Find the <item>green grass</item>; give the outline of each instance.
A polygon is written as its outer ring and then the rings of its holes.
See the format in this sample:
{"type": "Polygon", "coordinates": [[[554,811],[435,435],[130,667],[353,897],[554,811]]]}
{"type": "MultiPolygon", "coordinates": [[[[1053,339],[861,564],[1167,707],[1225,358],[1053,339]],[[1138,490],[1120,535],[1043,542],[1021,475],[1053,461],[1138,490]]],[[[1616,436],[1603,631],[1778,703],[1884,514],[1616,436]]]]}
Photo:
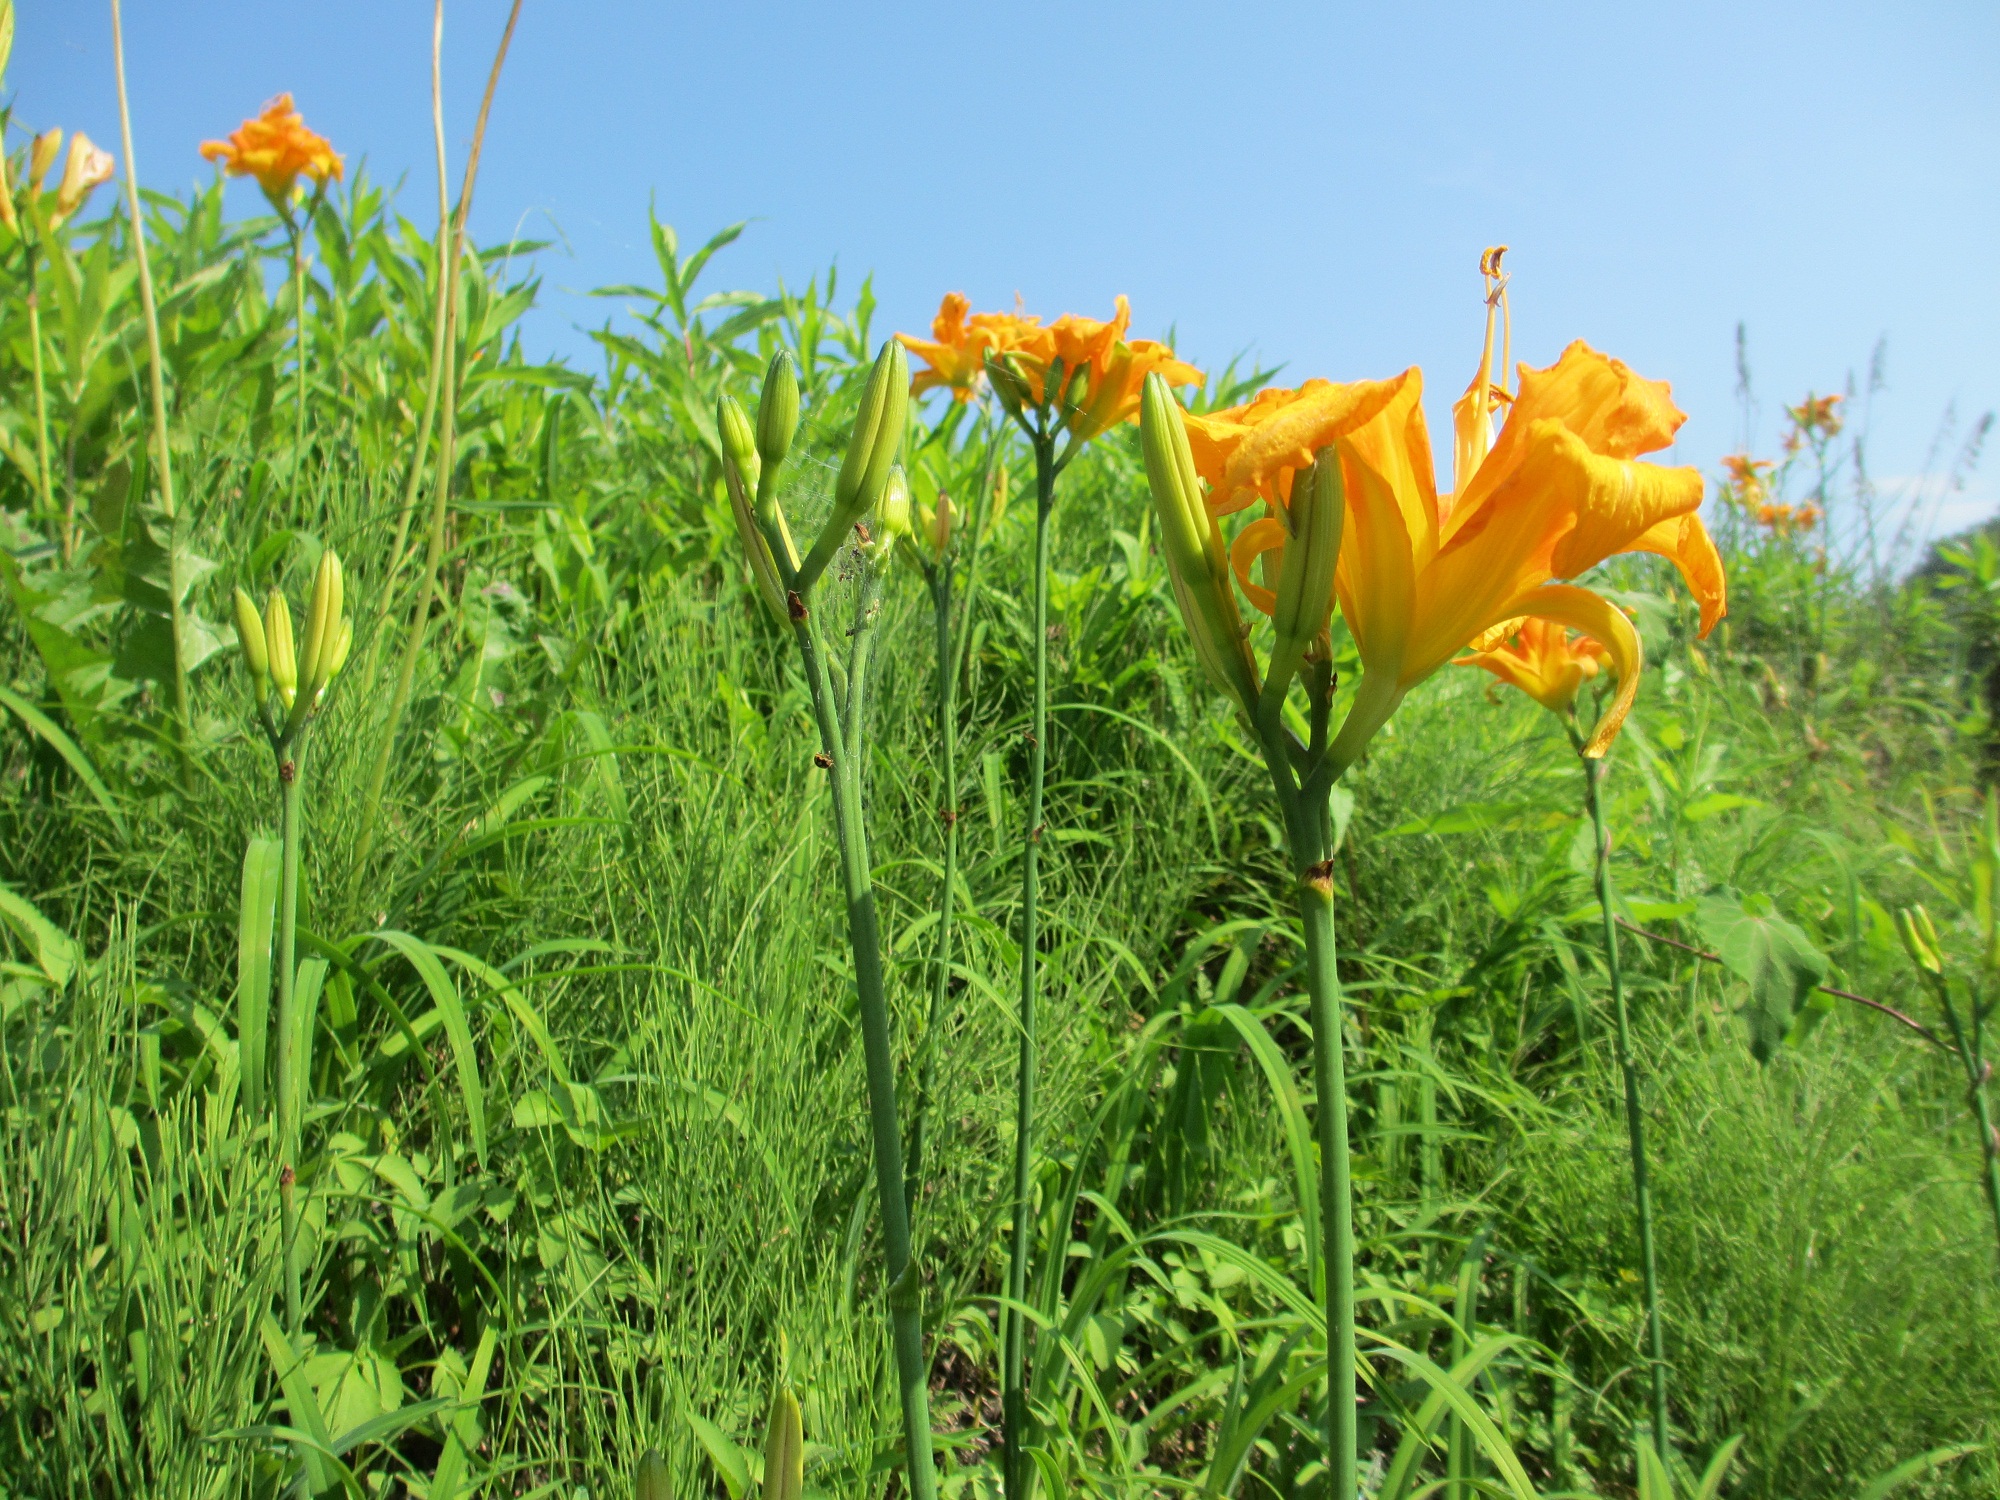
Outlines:
{"type": "MultiPolygon", "coordinates": [[[[377,856],[358,869],[355,837],[414,580],[389,562],[429,342],[431,248],[365,187],[317,227],[306,492],[292,507],[289,320],[214,197],[156,209],[183,532],[145,516],[133,295],[106,282],[101,336],[51,332],[56,365],[84,372],[50,404],[84,545],[67,567],[29,517],[24,324],[12,299],[0,316],[9,602],[0,612],[0,684],[62,731],[73,757],[12,709],[0,721],[0,878],[76,948],[12,916],[0,994],[0,1488],[18,1495],[273,1495],[298,1465],[293,1408],[259,1329],[283,1299],[270,1139],[233,1101],[239,875],[246,839],[276,826],[277,795],[232,647],[194,665],[190,770],[140,650],[158,618],[148,546],[214,561],[186,602],[206,622],[225,618],[228,585],[303,591],[323,545],[341,550],[360,640],[310,741],[302,955],[335,959],[318,1005],[306,1136],[314,1406],[330,1437],[384,1417],[346,1458],[365,1492],[423,1492],[456,1422],[481,1494],[625,1495],[637,1455],[658,1445],[684,1495],[724,1489],[734,1444],[755,1453],[781,1349],[804,1406],[809,1489],[857,1497],[890,1488],[896,1428],[844,912],[804,686],[737,559],[705,414],[782,344],[798,353],[809,401],[792,522],[820,515],[874,329],[834,285],[687,314],[689,259],[663,241],[664,289],[597,378],[526,364],[507,334],[533,290],[473,280],[445,591],[391,772],[377,856]],[[477,1407],[453,1404],[489,1331],[493,1363],[477,1407]]],[[[1293,1138],[1312,1102],[1295,926],[1267,900],[1284,860],[1259,761],[1194,667],[1146,536],[1136,441],[1115,433],[1066,474],[1057,514],[1042,1037],[1043,1205],[1032,1299],[1060,1328],[1034,1351],[1048,1484],[1086,1493],[1316,1493],[1317,1388],[1293,1138]]],[[[1366,1326],[1447,1363],[1463,1263],[1480,1246],[1478,1339],[1515,1337],[1469,1384],[1538,1489],[1631,1493],[1631,1430],[1645,1409],[1624,1146],[1573,758],[1546,714],[1450,670],[1411,698],[1360,769],[1338,874],[1366,1326]]],[[[1749,1058],[1735,980],[1636,938],[1625,949],[1648,1087],[1676,1428],[1694,1470],[1732,1434],[1746,1439],[1726,1494],[1850,1498],[1898,1461],[1967,1443],[1904,1493],[1989,1495],[2000,1482],[2000,1285],[1957,1075],[1892,1023],[1846,1008],[1764,1066],[1749,1058]]],[[[1803,566],[1796,543],[1733,545],[1734,618],[1697,654],[1668,579],[1638,564],[1609,581],[1642,594],[1652,671],[1607,783],[1619,888],[1648,926],[1700,944],[1688,903],[1721,885],[1766,895],[1828,955],[1841,985],[1921,1010],[1887,914],[1927,899],[1968,966],[1977,936],[1931,881],[1967,827],[1988,729],[1972,675],[1983,648],[1929,591],[1803,566]]],[[[962,697],[959,964],[917,1223],[951,1493],[991,1492],[1008,1156],[1032,518],[1017,444],[1011,508],[987,551],[962,697]]],[[[905,1093],[923,1041],[941,849],[929,601],[910,574],[891,580],[881,634],[870,814],[905,1093]]],[[[1361,1438],[1385,1473],[1426,1389],[1381,1359],[1361,1438]]],[[[962,495],[984,451],[949,414],[911,457],[962,495]]],[[[117,264],[116,228],[79,231],[117,264]]]]}

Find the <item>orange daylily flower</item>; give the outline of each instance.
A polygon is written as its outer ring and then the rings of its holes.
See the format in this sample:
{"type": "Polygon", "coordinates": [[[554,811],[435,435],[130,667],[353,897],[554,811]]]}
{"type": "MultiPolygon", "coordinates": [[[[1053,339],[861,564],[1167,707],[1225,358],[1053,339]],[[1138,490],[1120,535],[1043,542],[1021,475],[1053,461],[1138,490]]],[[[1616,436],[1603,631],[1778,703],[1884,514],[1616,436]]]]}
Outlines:
{"type": "Polygon", "coordinates": [[[1838,435],[1844,424],[1838,409],[1845,398],[1839,394],[1817,397],[1809,394],[1800,405],[1786,408],[1787,414],[1797,432],[1805,434],[1822,434],[1828,438],[1838,435]]]}
{"type": "Polygon", "coordinates": [[[1577,341],[1547,370],[1520,367],[1518,392],[1490,386],[1495,302],[1504,286],[1488,253],[1489,301],[1486,345],[1473,386],[1455,408],[1456,493],[1437,492],[1417,369],[1390,380],[1339,385],[1317,380],[1295,390],[1270,390],[1234,410],[1184,418],[1197,471],[1209,483],[1208,508],[1217,515],[1263,500],[1272,513],[1241,532],[1231,550],[1234,569],[1252,603],[1269,614],[1273,595],[1251,580],[1255,560],[1282,551],[1290,530],[1282,519],[1293,478],[1329,445],[1339,452],[1346,495],[1346,520],[1335,585],[1341,611],[1360,649],[1364,672],[1359,696],[1334,748],[1336,760],[1351,761],[1411,688],[1472,641],[1503,623],[1530,616],[1577,628],[1602,643],[1620,679],[1620,693],[1599,724],[1585,753],[1602,755],[1637,695],[1640,640],[1626,616],[1594,592],[1563,583],[1617,553],[1647,551],[1673,559],[1700,603],[1704,636],[1727,608],[1722,562],[1697,514],[1705,487],[1699,471],[1639,463],[1640,455],[1665,448],[1684,419],[1667,389],[1577,341]],[[1494,407],[1506,408],[1497,438],[1489,426],[1494,407]]]}
{"type": "Polygon", "coordinates": [[[300,175],[308,176],[318,187],[344,177],[344,158],[333,151],[329,141],[306,127],[288,92],[268,101],[258,117],[247,120],[225,140],[203,142],[199,149],[204,159],[221,162],[228,176],[253,176],[274,204],[282,204],[291,195],[300,175]]]}
{"type": "Polygon", "coordinates": [[[1822,519],[1823,513],[1819,506],[1809,503],[1796,506],[1772,503],[1757,505],[1755,511],[1757,521],[1778,535],[1789,535],[1795,531],[1811,530],[1822,519]]]}
{"type": "Polygon", "coordinates": [[[1729,476],[1727,491],[1729,497],[1746,506],[1753,506],[1761,502],[1768,493],[1770,473],[1777,467],[1773,461],[1755,460],[1746,453],[1724,456],[1722,463],[1729,476]]]}
{"type": "Polygon", "coordinates": [[[1472,642],[1473,654],[1456,660],[1455,665],[1481,668],[1524,692],[1555,715],[1568,716],[1582,685],[1611,663],[1611,654],[1602,643],[1587,635],[1572,635],[1562,624],[1530,617],[1503,623],[1472,642]]]}
{"type": "Polygon", "coordinates": [[[930,342],[900,333],[895,337],[928,366],[912,379],[913,393],[948,387],[958,401],[968,400],[983,374],[987,356],[1005,360],[1023,379],[1034,405],[1041,406],[1056,396],[1070,400],[1063,422],[1076,442],[1086,442],[1115,424],[1136,418],[1146,374],[1157,369],[1172,385],[1202,384],[1205,375],[1176,357],[1170,347],[1155,340],[1126,340],[1130,317],[1128,298],[1118,296],[1113,319],[1104,322],[1068,313],[1047,326],[1025,312],[969,314],[969,298],[952,292],[943,299],[930,342]],[[1060,361],[1061,391],[1049,391],[1048,378],[1060,361]]]}

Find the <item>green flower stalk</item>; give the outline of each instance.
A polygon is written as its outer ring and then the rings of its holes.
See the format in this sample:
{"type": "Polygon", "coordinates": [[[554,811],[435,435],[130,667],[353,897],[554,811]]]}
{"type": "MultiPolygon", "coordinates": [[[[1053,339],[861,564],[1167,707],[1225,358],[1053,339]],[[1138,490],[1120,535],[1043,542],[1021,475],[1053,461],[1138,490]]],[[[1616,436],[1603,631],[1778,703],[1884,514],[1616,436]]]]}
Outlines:
{"type": "Polygon", "coordinates": [[[798,392],[790,355],[782,352],[771,361],[755,425],[732,396],[721,396],[716,413],[732,515],[763,601],[792,631],[821,739],[815,763],[829,774],[860,1014],[876,1182],[882,1217],[887,1277],[887,1318],[898,1381],[909,1490],[913,1500],[935,1500],[936,1486],[923,1340],[920,1276],[912,1251],[889,1014],[865,817],[867,688],[882,580],[892,550],[909,528],[909,492],[894,464],[907,411],[907,367],[901,347],[887,344],[872,369],[835,490],[833,513],[801,563],[776,500],[776,476],[789,451],[797,420],[798,392]],[[814,605],[816,583],[853,533],[861,543],[853,550],[857,588],[845,663],[835,669],[814,605]]]}
{"type": "Polygon", "coordinates": [[[352,619],[345,612],[344,575],[337,553],[327,550],[316,571],[302,640],[294,640],[291,610],[280,591],[272,590],[261,618],[252,597],[238,587],[233,600],[235,626],[252,686],[254,711],[273,754],[280,789],[282,857],[278,918],[278,1003],[275,1069],[277,1158],[281,1211],[287,1332],[296,1351],[302,1351],[303,1301],[296,1184],[304,1085],[296,1000],[296,917],[305,774],[301,763],[304,742],[330,687],[345,664],[353,641],[352,619]]]}
{"type": "Polygon", "coordinates": [[[1108,323],[1068,314],[1047,326],[1023,314],[973,314],[963,294],[947,294],[933,323],[934,341],[897,336],[928,365],[915,389],[947,388],[964,401],[983,377],[1006,413],[1027,437],[1035,457],[1037,502],[1032,624],[1033,684],[1028,746],[1028,791],[1023,829],[1016,1121],[1012,1183],[1012,1221],[1002,1331],[1003,1478],[1007,1500],[1027,1500],[1032,1487],[1027,1400],[1027,1326],[1023,1313],[1033,1244],[1036,1098],[1038,1048],[1040,847],[1043,835],[1048,717],[1048,590],[1055,488],[1059,473],[1091,439],[1138,414],[1142,383],[1157,378],[1197,385],[1205,378],[1161,342],[1125,339],[1130,313],[1122,295],[1108,323]]]}

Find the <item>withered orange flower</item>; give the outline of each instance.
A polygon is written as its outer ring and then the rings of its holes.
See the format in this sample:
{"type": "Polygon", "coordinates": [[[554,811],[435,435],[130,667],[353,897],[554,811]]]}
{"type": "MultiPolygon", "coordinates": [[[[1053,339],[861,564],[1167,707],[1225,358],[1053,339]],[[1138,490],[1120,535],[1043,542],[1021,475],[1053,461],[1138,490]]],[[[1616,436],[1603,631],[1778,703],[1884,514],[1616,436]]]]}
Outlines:
{"type": "Polygon", "coordinates": [[[1502,623],[1471,642],[1473,654],[1456,659],[1455,665],[1481,668],[1522,691],[1551,712],[1567,717],[1583,684],[1611,664],[1611,654],[1602,643],[1587,635],[1574,635],[1561,624],[1532,617],[1502,623]]]}
{"type": "Polygon", "coordinates": [[[319,186],[344,177],[344,161],[326,139],[306,127],[288,92],[269,101],[258,116],[245,122],[225,140],[202,142],[199,153],[207,160],[220,162],[228,176],[253,176],[274,204],[283,204],[290,196],[301,174],[319,186]]]}
{"type": "Polygon", "coordinates": [[[79,132],[72,136],[50,223],[58,226],[76,212],[95,189],[111,179],[115,172],[115,161],[111,154],[97,147],[85,134],[79,132]]]}
{"type": "Polygon", "coordinates": [[[1457,491],[1438,493],[1416,368],[1390,380],[1267,390],[1241,408],[1183,419],[1197,471],[1209,486],[1208,507],[1217,516],[1262,500],[1271,512],[1239,534],[1231,550],[1234,570],[1252,604],[1269,613],[1273,594],[1253,580],[1253,565],[1263,556],[1282,553],[1291,529],[1284,518],[1292,481],[1328,446],[1340,454],[1347,515],[1334,588],[1365,669],[1358,696],[1332,752],[1336,762],[1350,763],[1408,691],[1470,642],[1502,623],[1530,616],[1576,628],[1603,644],[1620,679],[1620,692],[1597,726],[1585,753],[1603,754],[1636,696],[1642,648],[1629,619],[1595,592],[1563,583],[1617,553],[1650,552],[1673,559],[1700,603],[1703,635],[1726,611],[1726,587],[1720,558],[1697,514],[1705,487],[1699,471],[1637,462],[1641,455],[1665,448],[1684,419],[1665,386],[1576,341],[1549,369],[1519,368],[1519,391],[1494,390],[1489,383],[1494,327],[1490,300],[1486,344],[1472,388],[1454,409],[1457,491]],[[1495,408],[1506,409],[1497,438],[1489,425],[1495,408]]]}
{"type": "Polygon", "coordinates": [[[897,339],[928,366],[912,379],[913,393],[948,387],[958,401],[968,400],[982,376],[988,355],[1003,360],[1020,376],[1035,406],[1063,400],[1062,424],[1080,444],[1117,424],[1137,417],[1145,375],[1157,370],[1173,385],[1202,384],[1204,373],[1177,358],[1169,346],[1154,340],[1126,340],[1130,314],[1128,298],[1119,295],[1112,320],[1100,321],[1069,313],[1047,325],[1025,312],[969,314],[970,301],[960,292],[944,297],[929,341],[898,333],[897,339]],[[1049,390],[1051,372],[1058,372],[1060,390],[1049,390]]]}
{"type": "Polygon", "coordinates": [[[1767,503],[1755,506],[1755,514],[1759,523],[1781,536],[1812,529],[1824,517],[1820,506],[1810,503],[1795,505],[1777,503],[1767,503]]]}

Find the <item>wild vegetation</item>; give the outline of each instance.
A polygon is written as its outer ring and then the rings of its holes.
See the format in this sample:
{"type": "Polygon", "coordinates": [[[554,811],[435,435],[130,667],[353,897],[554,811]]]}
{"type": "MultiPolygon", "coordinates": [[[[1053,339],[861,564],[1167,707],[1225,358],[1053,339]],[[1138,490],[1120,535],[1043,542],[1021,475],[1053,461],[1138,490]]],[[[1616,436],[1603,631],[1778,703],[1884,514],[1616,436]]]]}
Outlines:
{"type": "MultiPolygon", "coordinates": [[[[171,199],[51,143],[9,156],[0,312],[0,1495],[869,1495],[912,1492],[911,1439],[930,1434],[941,1494],[1734,1495],[1809,1500],[2000,1493],[2000,1147],[1983,1101],[2000,958],[2000,826],[1986,792],[2000,738],[2000,552],[1981,535],[1913,556],[1928,509],[1977,464],[1984,421],[1910,493],[1870,482],[1861,390],[1790,407],[1776,460],[1730,459],[1708,500],[1729,606],[1714,630],[1662,558],[1618,555],[1584,580],[1633,619],[1647,665],[1592,655],[1567,721],[1487,673],[1440,669],[1418,684],[1326,793],[1323,824],[1284,801],[1285,726],[1317,747],[1351,704],[1367,655],[1342,615],[1238,631],[1255,673],[1290,649],[1308,677],[1264,719],[1212,683],[1184,615],[1188,571],[1138,424],[1081,422],[1077,365],[967,400],[909,399],[867,283],[719,292],[739,225],[692,249],[655,221],[657,280],[609,290],[599,370],[532,360],[517,329],[538,294],[533,244],[469,244],[470,170],[429,228],[337,157],[222,160],[277,175],[272,214],[231,220],[216,186],[171,199]],[[1354,1473],[1330,1473],[1328,1298],[1352,1266],[1354,1473]],[[1315,869],[1341,940],[1316,977],[1294,894],[1315,869]],[[1637,686],[1604,758],[1579,760],[1594,715],[1637,686]],[[1650,1174],[1644,1248],[1631,1188],[1639,1138],[1650,1174]],[[1328,1246],[1340,1166],[1352,1254],[1328,1246]]],[[[1233,366],[1181,391],[1196,419],[1241,405],[1275,374],[1233,366]]]]}

